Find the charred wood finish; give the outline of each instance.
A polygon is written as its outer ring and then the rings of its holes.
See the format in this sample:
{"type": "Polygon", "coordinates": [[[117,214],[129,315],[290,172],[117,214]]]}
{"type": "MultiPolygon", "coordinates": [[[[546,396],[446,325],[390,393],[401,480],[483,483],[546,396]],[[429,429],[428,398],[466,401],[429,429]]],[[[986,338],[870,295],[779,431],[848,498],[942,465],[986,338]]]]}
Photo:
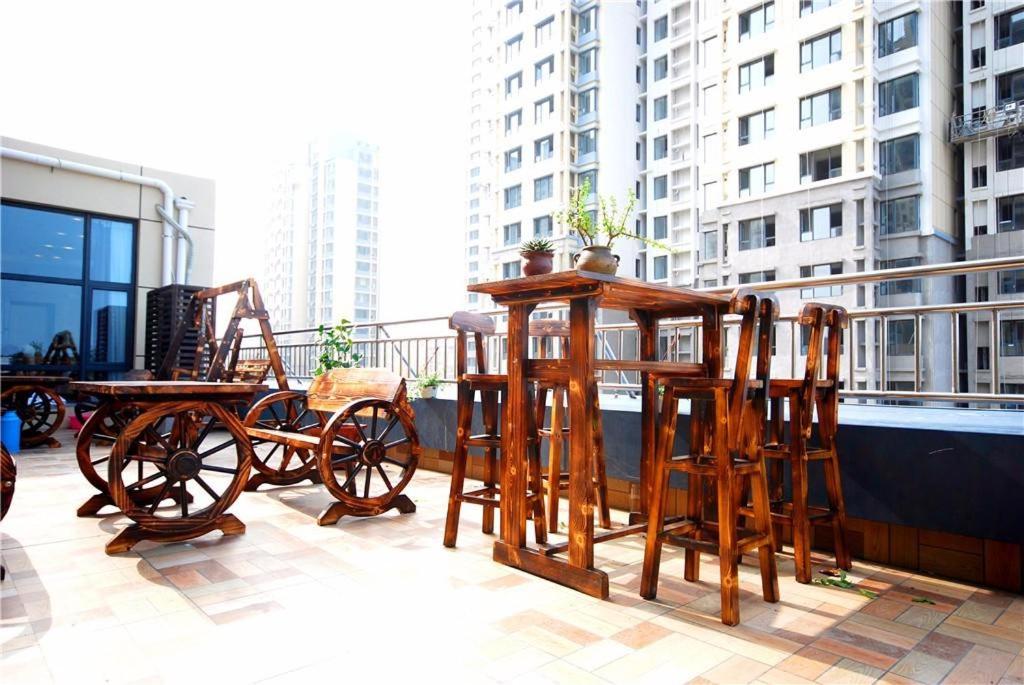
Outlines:
{"type": "Polygon", "coordinates": [[[650,600],[656,596],[662,547],[665,542],[685,547],[684,579],[696,582],[699,578],[699,556],[702,551],[719,555],[722,605],[721,622],[731,626],[739,622],[739,587],[738,562],[743,553],[758,551],[764,601],[778,602],[779,590],[763,457],[765,395],[768,391],[772,332],[777,306],[771,298],[762,299],[748,290],[735,291],[730,311],[742,317],[734,376],[730,379],[710,378],[665,377],[660,380],[665,386],[657,444],[658,458],[655,466],[640,594],[650,600]],[[666,512],[670,476],[674,471],[688,474],[687,511],[683,519],[667,523],[666,512]],[[690,453],[682,457],[672,456],[680,399],[692,401],[690,453]],[[740,528],[740,504],[748,488],[754,504],[747,516],[752,523],[751,529],[740,528]],[[712,521],[705,518],[706,499],[712,501],[717,514],[712,521]],[[756,343],[758,354],[755,380],[751,380],[751,360],[756,343]]]}
{"type": "Polygon", "coordinates": [[[57,391],[58,387],[66,385],[69,379],[64,376],[54,376],[12,375],[4,374],[0,378],[3,388],[0,398],[0,404],[5,411],[15,411],[21,422],[21,445],[28,448],[43,445],[56,449],[62,444],[51,436],[62,425],[66,410],[65,402],[57,391]]]}
{"type": "MultiPolygon", "coordinates": [[[[608,597],[608,576],[593,565],[593,543],[618,536],[618,531],[594,535],[594,442],[598,427],[596,372],[600,365],[594,358],[594,327],[597,308],[626,310],[641,328],[641,358],[633,370],[642,371],[644,417],[654,416],[657,396],[655,378],[672,372],[672,368],[656,361],[657,328],[660,319],[682,316],[703,317],[704,357],[700,366],[678,365],[678,375],[709,377],[721,371],[720,318],[728,311],[729,299],[714,295],[578,270],[471,285],[469,291],[490,295],[497,304],[509,307],[509,369],[504,436],[505,455],[502,471],[503,496],[501,502],[503,527],[501,539],[495,543],[494,559],[601,598],[608,597]],[[529,384],[537,378],[567,381],[571,432],[569,455],[569,522],[567,543],[552,551],[527,549],[524,533],[527,490],[523,470],[527,453],[530,416],[535,410],[528,403],[529,384]],[[528,360],[528,315],[533,306],[545,302],[570,302],[569,354],[566,360],[528,360]],[[565,549],[569,560],[556,556],[565,549]]],[[[647,418],[641,436],[641,492],[650,492],[655,442],[655,424],[647,418]]],[[[638,532],[643,526],[634,526],[629,532],[638,532]]]]}
{"type": "Polygon", "coordinates": [[[792,525],[797,582],[808,583],[813,579],[810,553],[812,525],[832,525],[836,565],[848,571],[852,566],[847,537],[846,516],[837,449],[839,370],[843,330],[848,324],[848,314],[842,307],[813,303],[807,303],[801,312],[799,323],[810,328],[804,378],[772,380],[769,398],[772,407],[769,440],[763,451],[768,463],[773,523],[792,525]],[[808,501],[808,462],[821,462],[824,469],[828,504],[824,507],[810,505],[808,501]],[[784,495],[784,464],[787,460],[790,464],[791,497],[788,501],[784,495]],[[814,408],[818,410],[818,445],[812,445],[814,408]],[[789,402],[788,437],[784,420],[784,405],[789,402]],[[825,379],[819,379],[823,357],[825,362],[825,379]],[[827,351],[823,354],[827,334],[827,351]]]}
{"type": "MultiPolygon", "coordinates": [[[[6,516],[12,502],[15,489],[17,472],[16,463],[13,457],[2,443],[0,443],[0,521],[6,516]]],[[[0,581],[4,578],[6,574],[5,568],[0,563],[0,581]]]]}
{"type": "Polygon", "coordinates": [[[403,513],[415,512],[415,504],[402,492],[414,474],[421,451],[404,379],[385,369],[332,369],[314,380],[306,394],[284,391],[268,395],[254,405],[245,418],[245,430],[254,445],[268,443],[274,445],[266,456],[254,458],[253,467],[257,472],[245,489],[254,490],[264,483],[287,485],[307,479],[323,484],[337,501],[318,516],[319,525],[333,525],[343,516],[374,516],[394,508],[403,513]]]}

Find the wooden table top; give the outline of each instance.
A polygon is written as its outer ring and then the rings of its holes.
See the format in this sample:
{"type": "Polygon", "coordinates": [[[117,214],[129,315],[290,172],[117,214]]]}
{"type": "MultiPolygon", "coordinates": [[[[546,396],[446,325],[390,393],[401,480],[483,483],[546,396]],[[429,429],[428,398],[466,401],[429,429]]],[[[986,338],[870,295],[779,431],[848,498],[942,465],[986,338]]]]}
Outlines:
{"type": "Polygon", "coordinates": [[[698,313],[703,308],[709,306],[718,309],[728,307],[730,297],[682,288],[650,283],[636,279],[575,270],[570,270],[535,276],[467,285],[467,291],[487,294],[498,304],[533,303],[569,300],[582,297],[597,297],[601,308],[626,310],[635,309],[646,310],[661,316],[678,316],[698,313]]]}
{"type": "Polygon", "coordinates": [[[269,388],[266,384],[187,381],[108,381],[98,382],[80,381],[69,384],[71,388],[91,395],[125,398],[141,398],[159,396],[167,398],[176,397],[184,398],[206,396],[227,397],[250,396],[269,388]]]}

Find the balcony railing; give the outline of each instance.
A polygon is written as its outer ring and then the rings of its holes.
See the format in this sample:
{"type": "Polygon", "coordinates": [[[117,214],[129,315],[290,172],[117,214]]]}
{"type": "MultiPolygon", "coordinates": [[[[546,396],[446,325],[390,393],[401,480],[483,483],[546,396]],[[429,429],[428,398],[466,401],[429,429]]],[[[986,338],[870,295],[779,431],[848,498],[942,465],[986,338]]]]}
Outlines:
{"type": "Polygon", "coordinates": [[[1024,100],[1007,102],[982,111],[953,117],[951,121],[950,132],[950,139],[952,143],[959,143],[969,140],[976,140],[999,135],[1006,135],[1024,127],[1024,100]]]}
{"type": "MultiPolygon", "coordinates": [[[[841,397],[863,403],[938,403],[990,408],[1024,408],[1024,394],[1002,392],[1003,383],[1024,384],[1024,357],[1005,356],[1000,322],[1024,320],[1024,298],[986,302],[852,309],[842,348],[841,397]],[[974,343],[990,350],[986,365],[974,364],[976,357],[964,344],[968,326],[987,324],[987,338],[974,343]],[[894,322],[913,322],[902,329],[903,337],[890,340],[889,331],[894,322]],[[988,392],[967,391],[981,383],[988,385],[988,392]]],[[[455,339],[444,316],[357,325],[356,350],[363,355],[363,364],[389,368],[409,378],[432,372],[450,383],[455,377],[455,339]]],[[[749,284],[744,286],[764,291],[875,283],[901,278],[933,278],[961,276],[965,274],[1024,268],[1024,256],[1020,256],[749,284]]],[[[777,322],[772,374],[777,377],[802,377],[805,351],[795,311],[788,311],[777,322]]],[[[665,361],[693,361],[701,358],[701,324],[699,319],[680,319],[661,322],[658,356],[665,361]]],[[[275,339],[289,376],[302,381],[311,378],[320,351],[314,340],[315,328],[276,332],[275,339]]],[[[609,323],[596,326],[598,355],[604,359],[638,359],[639,338],[633,323],[609,323]]],[[[635,396],[640,389],[638,372],[606,371],[601,379],[604,391],[635,396]]],[[[488,344],[490,369],[503,372],[504,333],[497,333],[488,344]]],[[[266,354],[258,335],[247,335],[242,357],[258,358],[266,354]]],[[[726,351],[734,347],[739,323],[726,320],[726,351]]],[[[564,306],[538,307],[541,316],[564,315],[564,306]]],[[[703,289],[710,292],[729,293],[731,287],[703,289]]],[[[489,313],[500,318],[502,310],[489,313]]]]}

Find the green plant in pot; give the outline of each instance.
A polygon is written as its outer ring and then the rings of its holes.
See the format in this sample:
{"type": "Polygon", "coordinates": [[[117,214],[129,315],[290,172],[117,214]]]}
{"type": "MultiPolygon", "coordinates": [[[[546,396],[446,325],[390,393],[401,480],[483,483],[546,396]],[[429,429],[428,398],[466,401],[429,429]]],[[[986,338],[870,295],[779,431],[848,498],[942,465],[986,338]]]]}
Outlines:
{"type": "Polygon", "coordinates": [[[358,366],[362,360],[363,355],[356,351],[356,344],[353,337],[354,326],[349,320],[342,318],[338,325],[328,328],[322,324],[318,327],[316,343],[320,350],[317,360],[318,365],[313,375],[320,376],[335,368],[352,368],[358,366]]]}
{"type": "Polygon", "coordinates": [[[556,219],[579,237],[584,246],[573,258],[577,270],[614,275],[618,268],[619,256],[612,253],[612,246],[617,238],[632,238],[657,248],[668,250],[668,246],[631,232],[627,226],[638,199],[632,190],[628,191],[626,205],[620,211],[616,197],[598,197],[598,210],[595,217],[586,207],[591,194],[591,182],[586,178],[580,186],[572,190],[568,207],[554,215],[556,219]]]}
{"type": "Polygon", "coordinates": [[[520,254],[525,260],[522,270],[524,275],[530,276],[550,273],[553,269],[554,245],[545,238],[535,238],[521,243],[520,254]]]}
{"type": "Polygon", "coordinates": [[[435,397],[438,388],[441,384],[441,378],[437,373],[433,372],[422,373],[413,381],[416,391],[420,398],[426,399],[435,397]]]}

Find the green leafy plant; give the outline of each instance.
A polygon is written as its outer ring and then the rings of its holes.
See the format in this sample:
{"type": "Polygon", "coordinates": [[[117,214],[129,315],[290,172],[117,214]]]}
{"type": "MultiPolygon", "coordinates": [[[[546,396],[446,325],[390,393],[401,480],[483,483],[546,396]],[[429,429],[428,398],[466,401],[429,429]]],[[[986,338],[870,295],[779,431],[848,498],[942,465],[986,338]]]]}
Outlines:
{"type": "Polygon", "coordinates": [[[545,238],[533,238],[522,243],[520,247],[520,254],[524,256],[530,253],[554,253],[554,244],[545,238]]]}
{"type": "Polygon", "coordinates": [[[913,597],[911,602],[931,605],[935,605],[935,602],[929,598],[925,597],[913,597]]]}
{"type": "Polygon", "coordinates": [[[588,177],[579,187],[572,189],[568,206],[564,209],[554,213],[554,218],[571,232],[577,234],[584,246],[600,246],[611,247],[617,238],[631,238],[653,247],[671,252],[670,248],[663,243],[633,233],[627,227],[638,200],[633,190],[628,190],[626,204],[620,210],[617,199],[613,197],[599,196],[596,217],[586,207],[591,195],[591,184],[588,177]]]}
{"type": "Polygon", "coordinates": [[[425,389],[431,389],[435,390],[440,387],[442,380],[440,376],[435,372],[421,372],[411,383],[411,391],[414,396],[422,396],[425,389]]]}
{"type": "Polygon", "coordinates": [[[853,589],[862,595],[870,599],[877,599],[878,593],[870,590],[858,587],[856,583],[850,581],[847,577],[846,571],[840,569],[836,572],[821,571],[827,577],[817,577],[812,580],[814,584],[834,587],[842,589],[853,589]]]}
{"type": "Polygon", "coordinates": [[[317,367],[313,374],[320,376],[335,368],[352,368],[358,366],[364,356],[356,350],[353,335],[354,326],[348,319],[342,318],[338,324],[332,327],[326,327],[322,324],[318,327],[316,343],[320,349],[317,367]]]}

